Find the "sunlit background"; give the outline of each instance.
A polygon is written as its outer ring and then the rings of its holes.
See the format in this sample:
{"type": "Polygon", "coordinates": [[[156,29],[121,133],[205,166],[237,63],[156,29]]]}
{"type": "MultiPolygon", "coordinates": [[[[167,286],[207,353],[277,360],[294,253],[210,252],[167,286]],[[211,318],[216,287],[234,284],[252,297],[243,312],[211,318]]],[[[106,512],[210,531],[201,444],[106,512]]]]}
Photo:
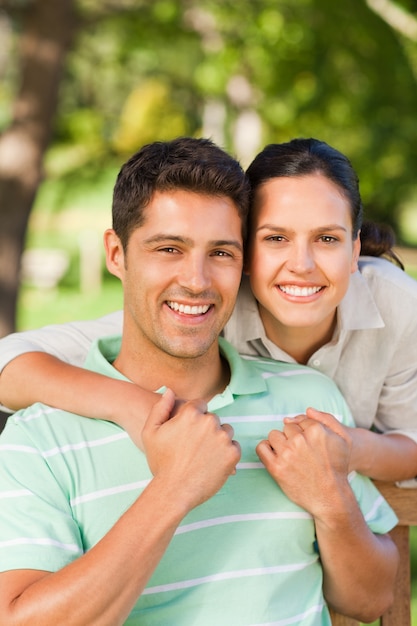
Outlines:
{"type": "Polygon", "coordinates": [[[266,143],[285,141],[297,136],[312,136],[325,140],[348,155],[360,177],[366,217],[390,224],[395,230],[407,271],[417,277],[417,150],[417,8],[415,0],[351,0],[344,2],[329,0],[61,0],[0,0],[0,334],[50,323],[97,316],[122,307],[120,284],[106,273],[103,263],[102,231],[110,225],[111,195],[115,177],[122,163],[145,142],[185,135],[210,137],[240,159],[245,167],[266,143]],[[56,100],[47,90],[47,73],[56,66],[56,100]],[[15,186],[9,185],[12,171],[15,186]]]}

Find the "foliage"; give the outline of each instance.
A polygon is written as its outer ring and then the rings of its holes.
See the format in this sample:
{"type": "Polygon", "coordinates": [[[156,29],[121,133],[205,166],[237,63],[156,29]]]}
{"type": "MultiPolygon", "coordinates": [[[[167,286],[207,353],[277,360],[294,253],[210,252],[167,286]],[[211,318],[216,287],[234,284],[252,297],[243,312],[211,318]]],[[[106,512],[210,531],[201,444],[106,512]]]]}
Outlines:
{"type": "MultiPolygon", "coordinates": [[[[20,165],[20,179],[13,182],[14,193],[5,185],[0,208],[1,230],[13,253],[11,268],[0,268],[0,282],[8,285],[0,307],[15,299],[19,257],[30,208],[43,162],[46,179],[35,205],[50,213],[75,202],[84,219],[89,208],[90,189],[97,186],[143,143],[182,134],[210,136],[247,164],[264,143],[284,141],[296,136],[317,136],[348,154],[360,176],[366,216],[393,225],[403,242],[412,243],[417,229],[402,226],[414,223],[417,184],[414,171],[417,158],[417,88],[417,21],[415,0],[352,0],[348,3],[319,0],[239,0],[91,0],[0,0],[0,137],[7,170],[7,135],[17,131],[30,132],[37,151],[37,176],[24,207],[20,205],[29,166],[20,165]],[[47,68],[65,38],[74,42],[68,55],[67,44],[61,46],[59,65],[64,63],[59,106],[55,115],[55,97],[42,98],[42,62],[47,68]],[[55,36],[55,46],[38,49],[37,62],[25,73],[34,55],[19,56],[19,42],[33,40],[27,30],[27,16],[37,19],[39,33],[44,22],[55,23],[48,35],[43,28],[44,43],[55,36]],[[52,118],[55,124],[45,159],[44,151],[52,118]],[[19,100],[22,77],[26,80],[25,101],[19,100]],[[42,116],[40,102],[51,111],[42,116]],[[52,181],[55,193],[43,189],[52,181]],[[71,15],[65,24],[64,4],[71,15]],[[14,219],[8,210],[12,204],[14,219]]],[[[20,161],[31,154],[22,147],[20,161]]],[[[5,177],[0,170],[0,188],[5,177]]],[[[112,187],[105,185],[109,197],[112,187]]]]}
{"type": "MultiPolygon", "coordinates": [[[[205,131],[204,118],[207,102],[220,102],[224,109],[223,144],[235,153],[235,124],[242,112],[252,110],[260,117],[262,129],[258,147],[267,142],[286,140],[294,136],[318,136],[346,152],[359,172],[368,215],[398,227],[401,208],[415,193],[414,163],[417,157],[417,127],[415,123],[417,55],[416,43],[398,33],[362,0],[340,3],[329,0],[242,0],[238,3],[214,0],[126,0],[120,1],[78,0],[79,26],[77,42],[69,58],[61,93],[61,104],[52,146],[61,146],[61,157],[55,165],[50,158],[50,174],[64,179],[85,166],[97,173],[108,161],[119,162],[143,143],[180,134],[200,134],[205,131]]],[[[7,120],[4,103],[10,96],[10,82],[1,94],[0,123],[7,120]]],[[[412,11],[412,2],[403,2],[404,9],[412,11]]]]}

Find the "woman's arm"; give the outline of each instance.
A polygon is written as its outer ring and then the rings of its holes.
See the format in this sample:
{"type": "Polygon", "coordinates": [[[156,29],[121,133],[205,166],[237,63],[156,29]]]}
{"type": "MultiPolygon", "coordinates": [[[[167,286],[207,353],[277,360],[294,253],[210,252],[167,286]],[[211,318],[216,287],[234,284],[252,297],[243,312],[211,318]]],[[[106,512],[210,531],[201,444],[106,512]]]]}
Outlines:
{"type": "Polygon", "coordinates": [[[18,410],[36,402],[40,402],[91,418],[105,419],[116,423],[124,428],[135,442],[139,443],[140,432],[136,432],[135,426],[138,422],[138,413],[147,416],[159,395],[147,391],[130,382],[113,379],[91,371],[65,363],[53,356],[39,352],[29,352],[14,359],[4,368],[0,378],[0,398],[2,403],[14,410],[18,410]]]}
{"type": "Polygon", "coordinates": [[[417,476],[417,444],[410,438],[401,434],[381,434],[372,432],[365,429],[356,428],[350,430],[353,444],[350,468],[374,479],[385,481],[399,481],[411,479],[417,476]]]}
{"type": "Polygon", "coordinates": [[[0,402],[11,410],[18,410],[39,401],[68,411],[94,418],[106,419],[114,422],[125,428],[135,442],[139,443],[140,439],[135,427],[139,411],[147,416],[158,396],[142,389],[132,383],[108,378],[80,367],[83,363],[93,340],[104,335],[120,333],[122,329],[122,312],[120,311],[96,320],[49,326],[36,330],[12,334],[0,340],[0,402]]]}
{"type": "Polygon", "coordinates": [[[118,311],[94,320],[79,321],[45,326],[38,329],[14,333],[0,339],[0,372],[12,360],[22,354],[30,352],[41,352],[50,354],[65,362],[80,366],[83,365],[93,340],[110,335],[122,334],[123,315],[122,311],[118,311]]]}
{"type": "MultiPolygon", "coordinates": [[[[349,465],[349,471],[354,470],[373,479],[385,481],[400,481],[409,479],[417,476],[417,444],[408,436],[397,433],[377,433],[361,428],[353,428],[341,425],[350,439],[352,444],[349,465]]],[[[331,428],[336,421],[333,416],[313,409],[307,409],[308,416],[331,428]]]]}

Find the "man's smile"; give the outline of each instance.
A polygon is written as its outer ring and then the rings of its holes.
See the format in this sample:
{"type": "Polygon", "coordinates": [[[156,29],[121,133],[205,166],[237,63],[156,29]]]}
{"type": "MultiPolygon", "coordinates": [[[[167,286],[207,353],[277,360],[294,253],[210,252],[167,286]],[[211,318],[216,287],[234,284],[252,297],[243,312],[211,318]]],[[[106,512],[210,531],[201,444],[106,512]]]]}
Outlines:
{"type": "Polygon", "coordinates": [[[168,307],[174,311],[187,315],[201,315],[205,314],[209,310],[211,305],[187,305],[172,301],[167,301],[168,307]]]}

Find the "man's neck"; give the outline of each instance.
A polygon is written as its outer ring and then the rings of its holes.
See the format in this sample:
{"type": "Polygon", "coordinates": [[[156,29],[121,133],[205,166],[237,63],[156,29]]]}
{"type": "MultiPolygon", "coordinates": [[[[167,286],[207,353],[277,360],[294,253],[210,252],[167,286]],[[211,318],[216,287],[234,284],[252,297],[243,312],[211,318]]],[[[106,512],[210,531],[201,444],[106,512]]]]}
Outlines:
{"type": "Polygon", "coordinates": [[[121,351],[112,365],[130,380],[145,389],[155,391],[164,386],[171,388],[178,398],[186,400],[201,398],[208,401],[217,394],[222,392],[230,381],[230,371],[227,361],[221,357],[217,343],[204,355],[194,358],[180,358],[159,352],[153,354],[148,351],[143,352],[132,349],[127,342],[122,340],[121,351]]]}

